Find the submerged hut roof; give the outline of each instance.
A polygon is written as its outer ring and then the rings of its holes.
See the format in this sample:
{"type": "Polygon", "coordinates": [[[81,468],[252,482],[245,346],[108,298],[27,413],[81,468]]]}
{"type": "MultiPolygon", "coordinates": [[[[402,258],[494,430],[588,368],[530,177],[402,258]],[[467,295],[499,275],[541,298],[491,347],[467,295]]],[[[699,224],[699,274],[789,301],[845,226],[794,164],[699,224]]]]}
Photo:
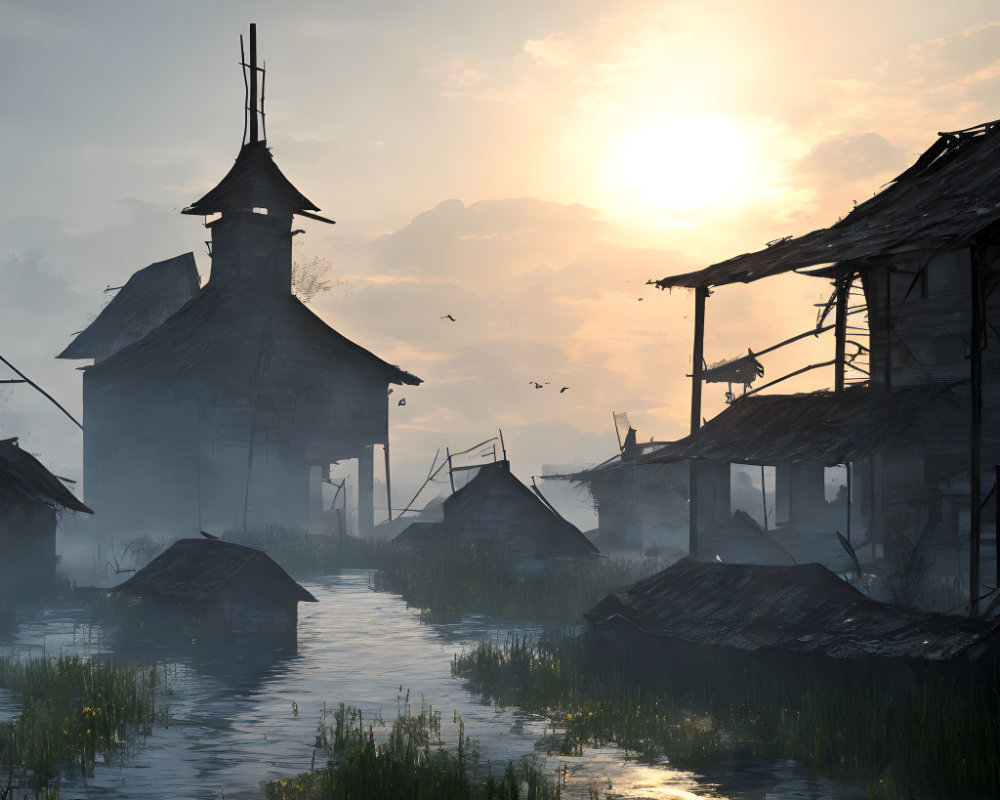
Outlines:
{"type": "Polygon", "coordinates": [[[76,498],[62,483],[60,479],[43,466],[36,458],[18,446],[18,438],[0,439],[0,501],[12,504],[40,504],[50,507],[61,507],[76,511],[93,514],[92,510],[76,498]]]}
{"type": "Polygon", "coordinates": [[[772,650],[821,655],[837,659],[894,658],[941,661],[961,656],[974,659],[989,651],[995,654],[1000,643],[1000,620],[973,620],[965,617],[912,610],[873,601],[821,565],[774,566],[706,563],[685,559],[650,577],[639,581],[621,595],[610,595],[587,614],[598,635],[605,626],[623,626],[653,637],[751,652],[772,650]]]}
{"type": "Polygon", "coordinates": [[[215,539],[182,539],[177,541],[145,567],[115,589],[115,593],[142,596],[152,595],[190,601],[206,600],[224,589],[238,579],[247,575],[253,575],[256,582],[267,581],[276,590],[297,601],[306,602],[317,602],[316,598],[293,579],[275,562],[262,551],[242,545],[215,539]]]}
{"type": "Polygon", "coordinates": [[[57,357],[69,359],[89,358],[104,359],[148,334],[199,292],[199,278],[193,254],[189,252],[161,262],[157,262],[135,272],[90,325],[80,333],[57,357]]]}
{"type": "Polygon", "coordinates": [[[99,363],[87,368],[88,372],[104,374],[147,371],[151,374],[177,374],[204,365],[211,360],[231,370],[242,368],[251,375],[258,360],[258,348],[248,345],[248,341],[263,341],[263,337],[271,336],[274,341],[294,341],[294,356],[318,355],[322,360],[348,360],[380,370],[388,383],[414,385],[422,383],[420,378],[385,361],[331,328],[291,294],[257,294],[246,296],[235,296],[209,283],[195,297],[148,335],[99,363]]]}
{"type": "Polygon", "coordinates": [[[631,463],[658,463],[691,460],[719,460],[734,463],[771,464],[817,461],[830,465],[845,463],[870,452],[883,443],[895,439],[926,442],[943,441],[942,437],[963,413],[948,383],[907,388],[891,392],[876,392],[864,387],[854,387],[838,392],[823,391],[789,395],[751,395],[738,398],[723,411],[689,436],[658,448],[631,463]]]}
{"type": "Polygon", "coordinates": [[[795,238],[784,239],[754,253],[741,255],[697,271],[666,277],[654,282],[659,288],[718,286],[736,282],[746,282],[802,268],[916,251],[943,252],[964,246],[970,238],[1000,219],[1000,120],[958,131],[943,133],[917,161],[874,197],[856,206],[847,216],[830,227],[795,238]]]}
{"type": "Polygon", "coordinates": [[[415,522],[393,540],[402,545],[421,547],[447,537],[456,537],[481,543],[519,558],[581,557],[596,555],[600,552],[579,529],[560,515],[537,489],[529,489],[511,473],[509,462],[504,460],[480,466],[475,477],[445,500],[443,506],[444,519],[440,522],[415,522]]]}

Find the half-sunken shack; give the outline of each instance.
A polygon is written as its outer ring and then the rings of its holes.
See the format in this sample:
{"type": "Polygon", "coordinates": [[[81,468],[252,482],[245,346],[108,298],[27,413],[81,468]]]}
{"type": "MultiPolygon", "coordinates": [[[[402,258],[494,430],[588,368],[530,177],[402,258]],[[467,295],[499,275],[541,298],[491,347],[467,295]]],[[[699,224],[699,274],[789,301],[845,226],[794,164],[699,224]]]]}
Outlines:
{"type": "Polygon", "coordinates": [[[0,585],[15,585],[19,588],[37,588],[49,584],[55,576],[57,515],[61,509],[90,513],[94,513],[70,492],[61,481],[29,453],[19,447],[18,438],[0,439],[0,585]]]}
{"type": "Polygon", "coordinates": [[[621,595],[610,594],[586,615],[593,628],[585,636],[606,645],[609,640],[646,651],[658,643],[673,649],[712,647],[745,654],[763,654],[780,657],[813,656],[842,663],[875,660],[894,663],[966,665],[972,662],[995,663],[1000,647],[1000,620],[975,620],[960,616],[924,612],[873,601],[819,563],[790,566],[708,563],[686,559],[634,584],[621,595]]]}
{"type": "Polygon", "coordinates": [[[297,603],[302,602],[317,602],[315,597],[296,582],[275,562],[260,550],[216,539],[180,539],[114,591],[116,595],[127,602],[128,615],[144,626],[165,620],[180,624],[205,624],[210,631],[227,634],[254,634],[287,637],[294,637],[297,624],[297,603]]]}
{"type": "Polygon", "coordinates": [[[599,551],[577,527],[562,517],[536,488],[533,492],[511,473],[509,461],[501,460],[479,468],[474,478],[444,501],[442,522],[414,522],[393,540],[396,544],[417,549],[458,541],[480,546],[505,559],[523,566],[537,566],[547,560],[558,558],[585,558],[599,555],[599,551]]]}

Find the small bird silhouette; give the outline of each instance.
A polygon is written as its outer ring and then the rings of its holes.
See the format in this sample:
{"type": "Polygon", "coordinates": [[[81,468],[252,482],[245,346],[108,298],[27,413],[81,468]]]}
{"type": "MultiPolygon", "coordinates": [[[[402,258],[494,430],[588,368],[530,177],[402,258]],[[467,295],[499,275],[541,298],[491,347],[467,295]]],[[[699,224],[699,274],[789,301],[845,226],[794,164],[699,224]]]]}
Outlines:
{"type": "Polygon", "coordinates": [[[405,406],[406,404],[406,398],[404,397],[405,398],[400,398],[397,404],[399,406],[405,406]]]}
{"type": "Polygon", "coordinates": [[[456,320],[451,314],[441,315],[440,319],[447,319],[451,321],[451,322],[455,322],[456,320]]]}
{"type": "Polygon", "coordinates": [[[562,393],[568,390],[571,387],[565,386],[560,389],[560,393],[562,393]]]}
{"type": "Polygon", "coordinates": [[[638,302],[642,302],[643,300],[643,299],[641,296],[639,299],[638,297],[638,302]]]}
{"type": "Polygon", "coordinates": [[[529,381],[529,385],[533,385],[534,389],[539,389],[543,388],[543,384],[540,383],[536,381],[529,381]]]}
{"type": "Polygon", "coordinates": [[[220,537],[216,536],[204,531],[200,531],[200,534],[207,539],[214,540],[218,540],[219,538],[220,537]]]}
{"type": "Polygon", "coordinates": [[[720,563],[723,561],[720,555],[718,554],[715,555],[715,560],[720,563]]]}

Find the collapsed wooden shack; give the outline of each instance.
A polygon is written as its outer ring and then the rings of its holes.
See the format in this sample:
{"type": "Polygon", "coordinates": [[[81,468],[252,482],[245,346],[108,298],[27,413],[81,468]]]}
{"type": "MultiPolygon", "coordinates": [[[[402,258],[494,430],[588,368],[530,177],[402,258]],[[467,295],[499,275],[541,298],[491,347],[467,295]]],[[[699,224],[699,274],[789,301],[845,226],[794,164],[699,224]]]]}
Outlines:
{"type": "MultiPolygon", "coordinates": [[[[1000,349],[987,346],[987,332],[1000,327],[1000,293],[993,291],[1000,280],[1000,122],[990,123],[944,134],[911,166],[874,197],[862,203],[834,225],[797,238],[785,237],[761,249],[697,271],[655,280],[658,288],[688,287],[695,290],[691,434],[702,426],[701,393],[706,371],[703,349],[707,299],[713,288],[796,271],[833,282],[833,293],[815,328],[772,347],[770,351],[807,336],[834,330],[832,359],[800,369],[751,391],[756,392],[810,369],[833,367],[834,393],[844,392],[852,382],[866,387],[871,403],[905,401],[905,392],[913,387],[946,385],[963,410],[932,443],[915,431],[871,457],[869,489],[872,505],[869,536],[876,555],[920,546],[922,529],[929,525],[948,540],[942,559],[954,565],[966,553],[971,597],[980,596],[980,547],[987,543],[995,562],[995,536],[987,541],[981,537],[985,520],[993,530],[995,503],[983,510],[1000,458],[1000,349]],[[921,509],[922,520],[913,518],[911,508],[921,509]]],[[[712,503],[704,496],[721,482],[703,474],[724,467],[692,460],[690,475],[692,497],[689,550],[700,553],[701,512],[712,503]]],[[[745,427],[731,431],[730,452],[745,461],[759,441],[759,431],[745,427]]],[[[806,432],[795,426],[799,435],[815,444],[822,431],[806,432]]],[[[789,404],[784,419],[791,424],[799,409],[789,404]]],[[[812,401],[802,398],[788,401],[803,407],[812,401]]],[[[766,350],[752,351],[758,359],[766,350]]],[[[814,428],[824,421],[814,417],[814,428]]]]}
{"type": "Polygon", "coordinates": [[[696,463],[699,473],[696,518],[701,558],[748,563],[796,563],[818,561],[840,572],[851,568],[850,556],[837,537],[838,532],[866,559],[881,555],[883,542],[891,554],[906,549],[906,536],[918,537],[927,548],[948,542],[963,504],[954,492],[942,495],[923,494],[924,474],[912,469],[892,476],[897,493],[905,492],[909,502],[889,506],[876,481],[878,464],[886,459],[900,462],[917,448],[930,457],[946,453],[955,444],[946,438],[964,418],[962,404],[951,383],[909,387],[890,394],[874,393],[864,387],[791,395],[752,395],[739,398],[690,436],[638,457],[636,467],[696,463]],[[775,466],[774,505],[766,528],[756,525],[731,507],[733,465],[775,466]],[[825,470],[847,464],[849,488],[828,501],[825,496],[825,470]]]}
{"type": "Polygon", "coordinates": [[[128,620],[151,630],[164,623],[179,626],[200,625],[211,633],[263,636],[294,639],[297,625],[297,606],[299,602],[317,602],[315,597],[296,582],[275,562],[260,550],[220,540],[200,539],[180,539],[112,592],[124,603],[128,620]]]}
{"type": "Polygon", "coordinates": [[[33,456],[18,446],[18,438],[0,439],[0,586],[26,590],[40,589],[50,585],[56,576],[56,532],[59,510],[64,509],[91,514],[92,510],[76,498],[63,484],[60,479],[49,471],[33,456]]]}
{"type": "Polygon", "coordinates": [[[686,558],[652,576],[639,581],[622,593],[609,595],[585,615],[590,625],[584,639],[605,649],[613,641],[627,658],[633,645],[647,653],[650,646],[714,648],[743,653],[817,657],[831,661],[871,663],[876,660],[957,666],[995,666],[1000,649],[1000,619],[972,620],[960,616],[923,612],[873,601],[820,564],[784,566],[705,563],[686,558]]]}
{"type": "MultiPolygon", "coordinates": [[[[262,70],[257,66],[255,28],[251,25],[244,140],[234,164],[218,185],[181,213],[204,217],[212,266],[209,281],[176,311],[135,341],[109,354],[76,341],[62,355],[99,358],[83,372],[85,499],[100,512],[106,530],[171,534],[178,530],[226,529],[275,524],[299,528],[322,524],[321,483],[333,462],[358,460],[360,532],[369,533],[373,525],[374,445],[381,443],[389,470],[388,386],[420,384],[421,379],[381,359],[328,326],[292,294],[292,240],[304,231],[292,228],[295,218],[331,223],[279,170],[267,145],[257,81],[262,70]]],[[[135,294],[123,290],[120,307],[135,294]]],[[[121,337],[101,337],[120,346],[121,337]]],[[[89,328],[80,338],[98,337],[89,328]]]]}
{"type": "Polygon", "coordinates": [[[603,551],[642,551],[670,558],[686,555],[688,535],[688,472],[686,464],[669,462],[651,464],[645,459],[670,443],[666,442],[637,443],[634,429],[630,428],[619,453],[594,467],[573,473],[542,476],[547,480],[566,480],[586,486],[592,497],[598,516],[598,528],[594,539],[603,551]]]}
{"type": "Polygon", "coordinates": [[[392,541],[398,545],[418,550],[431,549],[454,542],[463,542],[480,547],[500,557],[523,566],[537,566],[550,559],[598,557],[599,551],[576,526],[564,519],[545,499],[540,491],[529,489],[511,473],[509,461],[502,460],[479,467],[475,476],[443,502],[443,520],[435,522],[414,522],[392,541]]]}

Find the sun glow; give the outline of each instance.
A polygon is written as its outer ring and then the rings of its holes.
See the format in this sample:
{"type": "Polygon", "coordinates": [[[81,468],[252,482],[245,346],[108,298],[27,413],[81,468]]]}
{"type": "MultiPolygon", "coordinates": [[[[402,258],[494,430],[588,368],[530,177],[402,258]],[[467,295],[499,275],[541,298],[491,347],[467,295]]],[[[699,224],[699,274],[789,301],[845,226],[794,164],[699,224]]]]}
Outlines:
{"type": "Polygon", "coordinates": [[[741,127],[733,120],[725,116],[679,117],[642,121],[611,135],[602,176],[602,193],[620,213],[631,216],[675,215],[681,211],[702,207],[742,205],[768,191],[762,170],[758,167],[752,132],[741,127]]]}

